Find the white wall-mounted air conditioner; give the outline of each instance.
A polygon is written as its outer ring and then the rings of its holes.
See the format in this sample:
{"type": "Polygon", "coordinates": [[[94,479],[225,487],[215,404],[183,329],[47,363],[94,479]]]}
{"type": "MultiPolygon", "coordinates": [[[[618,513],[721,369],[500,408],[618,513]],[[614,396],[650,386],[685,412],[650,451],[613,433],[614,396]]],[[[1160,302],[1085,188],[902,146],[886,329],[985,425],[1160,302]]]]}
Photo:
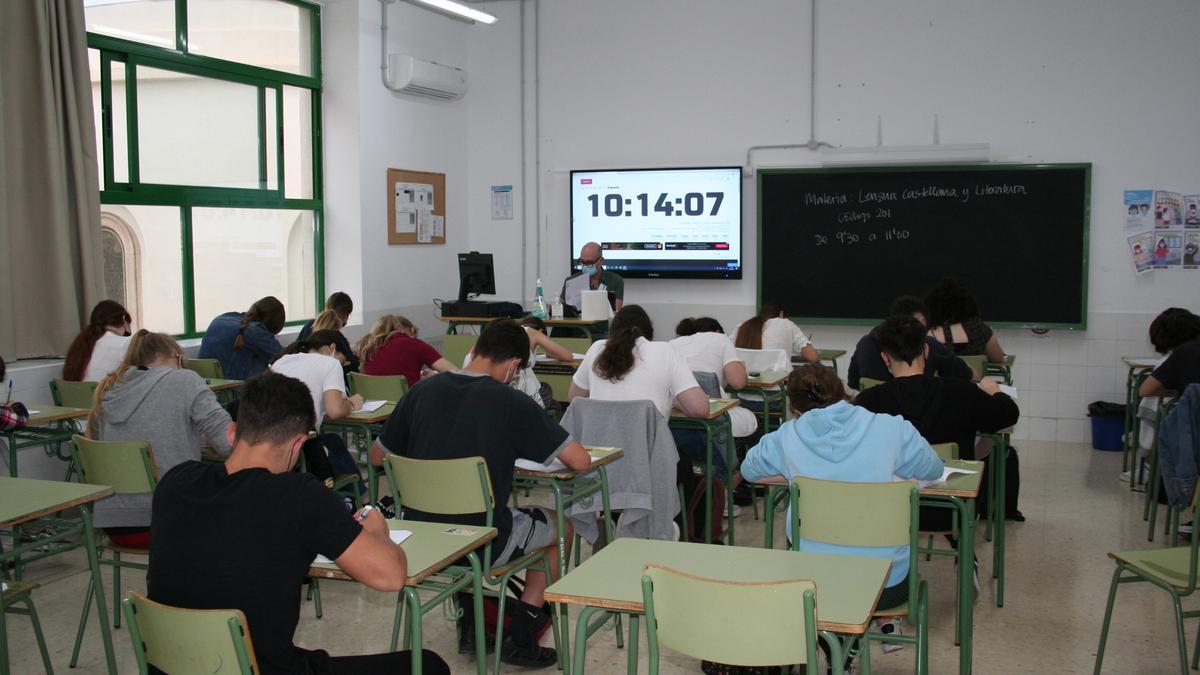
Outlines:
{"type": "Polygon", "coordinates": [[[419,59],[405,54],[392,53],[388,55],[388,65],[387,80],[391,88],[409,93],[447,101],[459,99],[465,94],[467,86],[467,75],[466,70],[419,59]]]}

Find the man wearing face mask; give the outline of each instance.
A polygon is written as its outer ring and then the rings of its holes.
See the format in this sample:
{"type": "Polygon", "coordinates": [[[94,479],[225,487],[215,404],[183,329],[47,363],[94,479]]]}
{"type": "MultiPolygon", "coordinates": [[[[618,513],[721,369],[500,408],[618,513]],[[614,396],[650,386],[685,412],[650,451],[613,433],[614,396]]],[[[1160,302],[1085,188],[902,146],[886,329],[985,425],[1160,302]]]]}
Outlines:
{"type": "Polygon", "coordinates": [[[604,260],[600,245],[594,242],[589,242],[582,247],[578,260],[578,264],[581,269],[564,280],[561,296],[564,304],[572,307],[578,313],[580,307],[574,304],[574,298],[568,295],[567,288],[571,280],[584,275],[588,277],[588,287],[592,290],[607,290],[610,304],[614,312],[622,309],[624,292],[623,279],[614,272],[604,269],[603,264],[604,260]]]}
{"type": "MultiPolygon", "coordinates": [[[[493,525],[499,531],[492,545],[492,565],[500,565],[540,548],[545,552],[552,570],[558,570],[557,535],[553,514],[539,507],[508,507],[515,460],[521,458],[545,464],[555,457],[572,469],[581,470],[590,466],[589,453],[529,397],[508,386],[530,357],[529,339],[520,324],[507,319],[490,322],[475,345],[473,359],[466,368],[420,381],[402,398],[371,450],[371,461],[380,465],[386,452],[417,459],[438,460],[482,456],[490,474],[494,502],[493,525]]],[[[528,667],[545,667],[556,663],[555,650],[539,646],[535,633],[548,620],[542,609],[547,579],[543,571],[527,570],[524,591],[516,605],[511,627],[506,630],[501,656],[505,663],[528,667]]],[[[432,514],[404,508],[403,518],[469,525],[485,525],[486,514],[454,515],[432,514]]],[[[473,616],[468,602],[460,619],[460,653],[474,652],[473,616]]],[[[569,528],[563,535],[569,546],[572,533],[569,528]]]]}

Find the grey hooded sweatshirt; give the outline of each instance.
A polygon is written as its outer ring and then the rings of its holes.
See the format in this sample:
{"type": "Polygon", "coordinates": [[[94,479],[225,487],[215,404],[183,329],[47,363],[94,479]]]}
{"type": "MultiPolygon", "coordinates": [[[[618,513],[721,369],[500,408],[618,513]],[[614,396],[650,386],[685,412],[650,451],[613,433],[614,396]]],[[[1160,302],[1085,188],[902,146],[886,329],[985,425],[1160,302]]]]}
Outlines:
{"type": "MultiPolygon", "coordinates": [[[[161,367],[146,369],[131,369],[103,395],[91,433],[98,440],[145,440],[150,442],[160,478],[176,465],[189,460],[199,460],[202,447],[210,447],[225,455],[231,449],[226,436],[231,417],[218,403],[215,395],[199,375],[192,370],[161,367]]],[[[151,493],[114,495],[95,504],[94,523],[96,527],[149,527],[151,520],[151,493]]]]}

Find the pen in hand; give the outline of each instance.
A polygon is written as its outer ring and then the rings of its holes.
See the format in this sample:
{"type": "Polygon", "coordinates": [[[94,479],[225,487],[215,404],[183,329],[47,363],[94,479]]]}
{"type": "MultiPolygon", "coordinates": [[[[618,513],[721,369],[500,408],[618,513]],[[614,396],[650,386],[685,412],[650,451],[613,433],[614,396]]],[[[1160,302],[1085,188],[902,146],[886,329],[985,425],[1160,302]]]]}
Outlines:
{"type": "Polygon", "coordinates": [[[374,509],[373,505],[368,504],[361,509],[355,516],[355,520],[360,522],[364,520],[367,516],[370,511],[374,509]]]}

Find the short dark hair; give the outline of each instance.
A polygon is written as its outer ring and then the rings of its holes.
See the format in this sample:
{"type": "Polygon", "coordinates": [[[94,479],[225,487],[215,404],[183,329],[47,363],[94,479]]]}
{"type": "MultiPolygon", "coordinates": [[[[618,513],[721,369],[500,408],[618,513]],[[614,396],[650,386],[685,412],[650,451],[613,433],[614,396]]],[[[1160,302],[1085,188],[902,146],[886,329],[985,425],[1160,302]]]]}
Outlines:
{"type": "Polygon", "coordinates": [[[928,320],[929,316],[929,310],[927,305],[922,299],[912,295],[902,295],[897,297],[891,302],[888,312],[888,316],[908,315],[909,316],[919,313],[928,320]]]}
{"type": "Polygon", "coordinates": [[[1200,318],[1185,308],[1171,307],[1160,313],[1151,323],[1149,329],[1149,338],[1156,351],[1164,355],[1182,344],[1200,337],[1200,318]]]}
{"type": "Polygon", "coordinates": [[[547,333],[547,328],[544,320],[539,317],[533,316],[532,315],[521,318],[519,322],[522,326],[535,329],[544,334],[547,333]]]}
{"type": "Polygon", "coordinates": [[[796,412],[801,413],[828,406],[847,399],[843,383],[836,373],[829,367],[818,363],[810,363],[794,369],[788,380],[787,389],[790,404],[796,412]]]}
{"type": "Polygon", "coordinates": [[[251,444],[263,443],[282,444],[299,435],[303,435],[315,430],[316,424],[313,399],[308,387],[300,380],[267,370],[247,380],[240,390],[235,440],[244,440],[251,444]]]}
{"type": "Polygon", "coordinates": [[[724,333],[722,325],[715,319],[711,317],[690,317],[682,319],[677,325],[675,333],[679,336],[689,336],[697,333],[708,332],[724,333]]]}
{"type": "Polygon", "coordinates": [[[326,309],[332,310],[341,316],[348,317],[353,311],[353,301],[349,295],[341,291],[333,292],[327,299],[326,304],[326,309]]]}
{"type": "Polygon", "coordinates": [[[510,319],[502,319],[490,323],[483,331],[475,345],[474,350],[476,358],[486,358],[496,362],[504,361],[514,358],[520,358],[520,368],[527,367],[530,354],[530,343],[524,329],[517,321],[510,319]]]}
{"type": "Polygon", "coordinates": [[[970,290],[953,278],[944,278],[926,295],[925,301],[930,311],[927,317],[929,326],[944,326],[962,322],[968,319],[980,317],[981,313],[977,301],[970,290]]]}
{"type": "Polygon", "coordinates": [[[893,359],[901,360],[910,364],[923,353],[926,330],[923,324],[910,314],[891,316],[877,327],[873,332],[880,349],[893,359]]]}

